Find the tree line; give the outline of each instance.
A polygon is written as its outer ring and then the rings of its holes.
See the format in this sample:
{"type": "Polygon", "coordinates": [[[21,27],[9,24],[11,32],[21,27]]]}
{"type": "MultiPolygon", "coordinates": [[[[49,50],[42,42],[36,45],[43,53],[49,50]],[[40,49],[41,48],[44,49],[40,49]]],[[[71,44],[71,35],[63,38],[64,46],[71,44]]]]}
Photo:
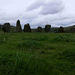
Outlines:
{"type": "MultiPolygon", "coordinates": [[[[32,32],[32,30],[29,23],[28,23],[24,25],[24,27],[23,31],[20,23],[20,20],[17,20],[16,25],[16,32],[32,32]]],[[[5,23],[2,27],[2,31],[5,32],[10,32],[10,25],[11,27],[10,23],[5,23]]],[[[47,32],[51,32],[51,25],[45,25],[44,31],[47,32]]],[[[60,26],[57,31],[57,32],[62,33],[66,32],[65,31],[63,27],[61,26],[60,26]]],[[[43,30],[43,29],[40,25],[37,29],[37,32],[42,32],[43,30]]],[[[73,29],[70,31],[75,31],[75,29],[71,28],[73,29]]]]}

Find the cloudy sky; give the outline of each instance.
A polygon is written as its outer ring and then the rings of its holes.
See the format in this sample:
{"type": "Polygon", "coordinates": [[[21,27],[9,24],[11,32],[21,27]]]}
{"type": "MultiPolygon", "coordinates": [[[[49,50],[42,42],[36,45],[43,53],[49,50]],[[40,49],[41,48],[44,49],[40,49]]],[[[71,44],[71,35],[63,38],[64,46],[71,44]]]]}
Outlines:
{"type": "Polygon", "coordinates": [[[34,28],[38,28],[36,27],[40,26],[44,27],[47,23],[48,24],[52,25],[52,27],[63,26],[70,26],[75,24],[75,0],[0,0],[0,23],[3,24],[7,22],[9,22],[13,25],[15,26],[17,20],[19,19],[21,22],[23,28],[24,24],[29,23],[30,23],[31,27],[34,28]]]}

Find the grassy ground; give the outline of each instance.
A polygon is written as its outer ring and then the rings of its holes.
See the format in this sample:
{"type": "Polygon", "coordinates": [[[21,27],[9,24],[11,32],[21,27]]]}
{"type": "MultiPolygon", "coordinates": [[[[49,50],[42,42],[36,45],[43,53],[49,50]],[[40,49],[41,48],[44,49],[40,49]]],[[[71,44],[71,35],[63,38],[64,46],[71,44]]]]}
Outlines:
{"type": "Polygon", "coordinates": [[[71,34],[65,33],[67,34],[63,33],[64,34],[55,33],[57,34],[53,33],[0,33],[0,75],[75,75],[75,34],[71,34]]]}

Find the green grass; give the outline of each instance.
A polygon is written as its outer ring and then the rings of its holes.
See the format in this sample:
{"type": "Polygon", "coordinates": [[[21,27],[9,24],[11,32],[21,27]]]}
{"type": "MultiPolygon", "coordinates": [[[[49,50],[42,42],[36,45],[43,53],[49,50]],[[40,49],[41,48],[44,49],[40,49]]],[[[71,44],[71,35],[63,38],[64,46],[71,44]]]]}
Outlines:
{"type": "Polygon", "coordinates": [[[75,75],[75,34],[69,33],[5,33],[1,32],[0,35],[0,75],[75,75]]]}

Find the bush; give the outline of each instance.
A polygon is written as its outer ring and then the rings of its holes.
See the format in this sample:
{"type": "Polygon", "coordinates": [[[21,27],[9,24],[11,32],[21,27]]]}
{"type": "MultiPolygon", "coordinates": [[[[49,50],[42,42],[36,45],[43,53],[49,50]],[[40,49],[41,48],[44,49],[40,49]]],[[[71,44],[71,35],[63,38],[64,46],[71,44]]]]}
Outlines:
{"type": "Polygon", "coordinates": [[[45,32],[50,32],[51,28],[51,25],[46,25],[45,28],[45,32]]]}
{"type": "Polygon", "coordinates": [[[24,32],[31,32],[31,29],[29,24],[30,23],[24,25],[24,32]]]}
{"type": "Polygon", "coordinates": [[[39,26],[37,29],[38,32],[42,32],[42,27],[39,26]]]}
{"type": "Polygon", "coordinates": [[[20,20],[17,20],[16,27],[17,32],[22,32],[22,28],[20,22],[20,20]]]}

